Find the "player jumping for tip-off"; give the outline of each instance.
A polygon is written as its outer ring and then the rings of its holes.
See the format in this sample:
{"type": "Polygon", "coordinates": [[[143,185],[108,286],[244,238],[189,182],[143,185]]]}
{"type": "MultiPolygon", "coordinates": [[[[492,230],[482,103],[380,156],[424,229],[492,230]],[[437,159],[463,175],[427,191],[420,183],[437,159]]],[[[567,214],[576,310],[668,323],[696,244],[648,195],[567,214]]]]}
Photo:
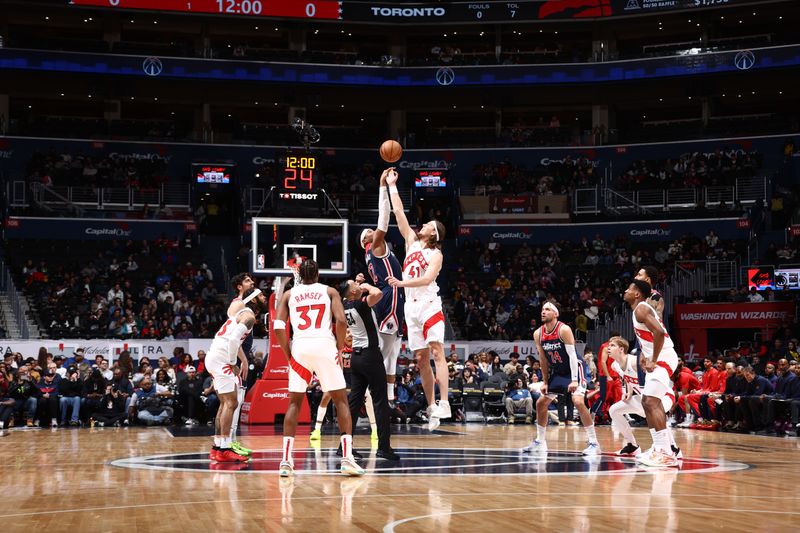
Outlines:
{"type": "Polygon", "coordinates": [[[387,174],[386,181],[389,187],[392,206],[400,231],[406,241],[406,255],[403,266],[403,280],[390,275],[387,279],[390,286],[405,288],[405,315],[410,349],[414,352],[419,369],[425,395],[428,402],[429,430],[434,431],[439,425],[440,419],[451,417],[451,409],[448,400],[449,372],[443,346],[445,325],[442,304],[436,280],[444,263],[441,245],[446,230],[441,222],[434,220],[425,223],[418,233],[409,225],[397,187],[398,174],[392,167],[387,174]],[[435,401],[435,381],[438,381],[440,402],[435,401]],[[436,380],[430,365],[432,355],[436,369],[436,380]]]}

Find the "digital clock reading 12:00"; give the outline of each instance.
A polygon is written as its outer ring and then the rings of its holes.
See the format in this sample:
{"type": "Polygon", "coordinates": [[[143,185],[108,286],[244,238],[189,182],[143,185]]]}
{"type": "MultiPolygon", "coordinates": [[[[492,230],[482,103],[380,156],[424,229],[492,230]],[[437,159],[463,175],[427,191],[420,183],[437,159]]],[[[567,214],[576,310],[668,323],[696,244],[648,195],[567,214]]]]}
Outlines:
{"type": "Polygon", "coordinates": [[[315,186],[315,172],[317,165],[316,157],[312,156],[301,156],[287,155],[285,159],[283,190],[314,190],[315,186]]]}

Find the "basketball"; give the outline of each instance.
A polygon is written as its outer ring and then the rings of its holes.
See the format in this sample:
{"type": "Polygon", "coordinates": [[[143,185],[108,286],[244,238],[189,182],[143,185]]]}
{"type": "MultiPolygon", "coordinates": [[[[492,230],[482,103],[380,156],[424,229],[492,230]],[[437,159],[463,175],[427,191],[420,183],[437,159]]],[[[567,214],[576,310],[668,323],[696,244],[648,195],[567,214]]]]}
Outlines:
{"type": "Polygon", "coordinates": [[[381,157],[385,162],[389,163],[393,163],[397,161],[401,158],[402,154],[402,146],[397,142],[393,140],[386,140],[381,146],[379,151],[381,157]]]}

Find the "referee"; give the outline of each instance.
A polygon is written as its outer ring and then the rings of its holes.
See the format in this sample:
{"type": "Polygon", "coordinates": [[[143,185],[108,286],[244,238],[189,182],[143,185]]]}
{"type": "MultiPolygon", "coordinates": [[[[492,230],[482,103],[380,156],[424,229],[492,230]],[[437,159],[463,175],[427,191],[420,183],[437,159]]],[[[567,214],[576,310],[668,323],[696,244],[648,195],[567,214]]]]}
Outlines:
{"type": "Polygon", "coordinates": [[[372,307],[381,301],[383,294],[381,290],[366,283],[359,284],[351,280],[341,283],[340,292],[344,305],[347,322],[352,336],[351,375],[351,391],[349,395],[349,404],[354,427],[358,419],[358,414],[365,401],[365,396],[368,386],[372,398],[378,434],[378,445],[376,456],[394,461],[399,460],[399,456],[392,449],[390,443],[390,412],[388,404],[386,374],[375,317],[372,307]]]}

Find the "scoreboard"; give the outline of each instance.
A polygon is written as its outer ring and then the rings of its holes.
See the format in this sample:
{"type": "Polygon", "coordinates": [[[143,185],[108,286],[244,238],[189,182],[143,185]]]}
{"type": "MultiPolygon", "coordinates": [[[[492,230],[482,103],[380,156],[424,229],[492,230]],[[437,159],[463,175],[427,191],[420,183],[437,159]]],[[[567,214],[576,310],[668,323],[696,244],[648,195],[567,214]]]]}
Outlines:
{"type": "Polygon", "coordinates": [[[632,16],[675,11],[742,5],[758,5],[756,0],[537,0],[499,1],[394,3],[350,0],[99,0],[68,0],[71,5],[133,10],[164,11],[178,13],[222,15],[255,18],[261,17],[328,21],[365,22],[380,24],[502,23],[527,21],[577,19],[594,19],[621,16],[632,16]]]}

